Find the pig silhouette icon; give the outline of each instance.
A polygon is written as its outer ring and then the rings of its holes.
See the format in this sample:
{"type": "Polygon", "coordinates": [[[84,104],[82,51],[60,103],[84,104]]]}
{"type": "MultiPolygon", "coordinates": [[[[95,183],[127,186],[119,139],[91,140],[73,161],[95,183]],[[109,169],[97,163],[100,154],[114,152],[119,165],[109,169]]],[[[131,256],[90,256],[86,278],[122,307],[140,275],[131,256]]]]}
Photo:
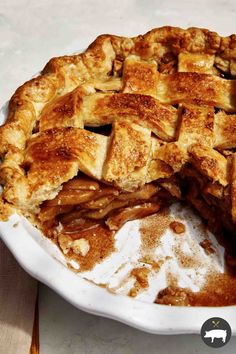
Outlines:
{"type": "Polygon", "coordinates": [[[211,343],[213,343],[215,338],[221,338],[223,343],[227,342],[226,341],[227,334],[227,330],[216,329],[212,329],[214,330],[206,331],[205,332],[204,338],[211,338],[211,343]]]}

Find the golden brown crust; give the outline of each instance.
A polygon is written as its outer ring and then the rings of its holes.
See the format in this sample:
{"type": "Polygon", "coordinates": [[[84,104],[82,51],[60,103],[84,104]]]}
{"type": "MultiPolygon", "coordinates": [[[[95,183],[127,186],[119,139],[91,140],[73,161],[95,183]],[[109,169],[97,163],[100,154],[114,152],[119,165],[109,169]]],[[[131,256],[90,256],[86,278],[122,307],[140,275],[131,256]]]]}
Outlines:
{"type": "Polygon", "coordinates": [[[216,148],[223,149],[230,149],[235,147],[236,145],[236,114],[226,114],[225,112],[221,111],[215,115],[214,124],[214,139],[215,137],[214,145],[216,148]]]}
{"type": "MultiPolygon", "coordinates": [[[[115,184],[121,188],[131,190],[153,180],[170,177],[174,173],[180,172],[186,163],[192,163],[209,182],[217,182],[222,189],[229,184],[232,177],[228,171],[229,150],[236,147],[235,119],[236,105],[236,81],[231,79],[236,78],[236,35],[224,38],[205,29],[191,28],[185,30],[168,26],[152,30],[144,35],[130,38],[107,35],[101,35],[92,43],[84,53],[51,59],[38,77],[27,82],[17,89],[10,101],[7,121],[0,129],[0,154],[3,160],[0,170],[0,176],[4,186],[3,201],[14,205],[21,210],[35,210],[42,201],[54,198],[61,188],[62,184],[75,176],[80,170],[96,179],[115,184]],[[86,127],[95,127],[109,124],[113,124],[112,138],[88,131],[86,127]],[[214,108],[220,108],[220,112],[214,114],[214,108]],[[227,149],[226,156],[221,153],[223,149],[227,149]]],[[[232,214],[235,215],[234,195],[232,195],[232,214]]],[[[231,192],[234,193],[234,181],[231,192]]]]}
{"type": "Polygon", "coordinates": [[[5,187],[4,192],[4,198],[18,207],[24,209],[31,209],[45,200],[54,198],[56,193],[60,190],[62,184],[77,175],[79,170],[95,178],[101,179],[102,175],[102,167],[105,161],[108,142],[108,138],[82,129],[77,129],[70,127],[65,128],[56,128],[45,131],[32,137],[28,143],[25,153],[24,164],[27,169],[27,175],[14,176],[5,187]]]}
{"type": "Polygon", "coordinates": [[[186,53],[184,52],[179,54],[178,59],[178,72],[193,72],[197,73],[214,74],[214,68],[213,70],[214,60],[214,55],[206,54],[186,53]]]}
{"type": "Polygon", "coordinates": [[[171,143],[163,145],[158,149],[157,154],[157,156],[159,160],[161,160],[171,167],[173,172],[179,172],[183,166],[188,160],[188,155],[185,149],[184,149],[177,143],[171,143]]]}
{"type": "Polygon", "coordinates": [[[200,104],[204,104],[221,108],[227,111],[236,111],[236,80],[227,80],[211,75],[192,72],[188,73],[183,72],[181,73],[176,73],[168,75],[160,74],[157,87],[157,97],[162,103],[174,104],[188,102],[192,102],[197,105],[200,104]]]}
{"type": "Polygon", "coordinates": [[[123,88],[123,93],[135,93],[145,95],[156,96],[157,76],[157,64],[155,61],[151,62],[147,62],[143,60],[141,60],[135,56],[130,56],[125,59],[124,63],[123,88]]]}
{"type": "Polygon", "coordinates": [[[136,121],[143,126],[149,128],[158,136],[164,140],[170,141],[174,139],[178,116],[177,109],[167,105],[162,104],[151,96],[145,95],[124,93],[110,94],[101,94],[97,94],[86,97],[84,104],[85,108],[83,111],[84,124],[88,126],[99,126],[112,123],[117,118],[121,118],[125,120],[129,119],[135,122],[136,121]]]}
{"type": "Polygon", "coordinates": [[[192,163],[196,166],[199,171],[210,178],[214,182],[218,182],[224,186],[228,185],[227,166],[227,159],[218,152],[206,146],[197,144],[193,144],[188,150],[192,159],[192,163]]]}
{"type": "Polygon", "coordinates": [[[40,118],[39,126],[39,130],[41,131],[58,127],[69,127],[73,126],[76,127],[83,128],[83,120],[78,118],[78,111],[82,103],[83,97],[83,93],[80,87],[72,91],[63,96],[56,98],[51,104],[50,102],[46,105],[42,111],[40,118]]]}
{"type": "Polygon", "coordinates": [[[236,155],[235,153],[233,157],[232,168],[232,179],[231,186],[232,204],[232,211],[233,221],[236,222],[236,155]]]}
{"type": "Polygon", "coordinates": [[[151,131],[134,123],[132,125],[128,122],[123,120],[116,120],[114,123],[109,150],[105,164],[103,177],[106,181],[114,183],[122,189],[129,190],[133,190],[145,184],[146,180],[148,165],[150,159],[151,147],[151,131]]]}
{"type": "Polygon", "coordinates": [[[199,106],[189,105],[184,104],[182,107],[181,125],[179,131],[179,137],[178,141],[180,145],[186,148],[192,144],[197,143],[202,145],[206,145],[212,148],[213,144],[213,140],[214,136],[213,132],[214,124],[214,109],[210,107],[199,106]]]}

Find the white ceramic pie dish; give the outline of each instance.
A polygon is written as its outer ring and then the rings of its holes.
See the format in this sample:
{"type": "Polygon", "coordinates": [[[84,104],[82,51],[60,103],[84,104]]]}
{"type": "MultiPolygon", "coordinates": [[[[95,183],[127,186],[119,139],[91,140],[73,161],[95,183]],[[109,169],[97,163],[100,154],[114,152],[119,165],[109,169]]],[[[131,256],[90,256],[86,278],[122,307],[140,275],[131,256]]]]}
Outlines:
{"type": "Polygon", "coordinates": [[[161,334],[199,333],[201,326],[208,318],[215,317],[221,317],[228,321],[231,326],[234,335],[236,332],[236,306],[220,307],[177,307],[152,304],[140,301],[126,296],[113,294],[109,293],[106,289],[99,287],[82,278],[67,268],[46,251],[30,234],[26,228],[22,218],[14,214],[7,223],[0,222],[0,230],[2,239],[19,263],[30,275],[49,286],[76,307],[87,312],[117,320],[144,331],[152,333],[161,334]]]}
{"type": "MultiPolygon", "coordinates": [[[[19,263],[30,275],[49,286],[76,307],[87,312],[117,320],[144,331],[152,333],[161,334],[200,333],[201,326],[208,319],[212,317],[221,317],[228,321],[232,329],[232,333],[236,334],[236,306],[218,307],[177,307],[154,304],[150,299],[147,302],[145,298],[133,298],[120,294],[114,294],[81,277],[65,266],[63,258],[57,247],[37,231],[23,218],[17,215],[13,215],[8,222],[0,222],[0,235],[2,239],[19,263]]],[[[4,121],[5,117],[5,105],[0,118],[0,123],[4,121]]],[[[136,230],[134,221],[133,228],[131,224],[131,231],[136,230]]],[[[187,275],[187,283],[191,276],[187,275]]],[[[93,280],[93,277],[86,277],[93,280]]]]}

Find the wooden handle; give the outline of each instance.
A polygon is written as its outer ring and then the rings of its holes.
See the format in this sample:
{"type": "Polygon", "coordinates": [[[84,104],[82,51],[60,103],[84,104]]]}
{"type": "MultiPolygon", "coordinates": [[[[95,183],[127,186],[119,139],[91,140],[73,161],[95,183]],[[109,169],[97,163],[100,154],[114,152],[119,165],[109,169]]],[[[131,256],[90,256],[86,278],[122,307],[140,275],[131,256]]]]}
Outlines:
{"type": "Polygon", "coordinates": [[[36,301],[35,308],[35,312],[33,328],[32,337],[32,341],[30,350],[30,354],[39,354],[39,319],[38,302],[38,296],[36,301]]]}
{"type": "Polygon", "coordinates": [[[0,239],[0,353],[15,354],[29,354],[32,340],[32,332],[35,315],[35,306],[38,288],[37,281],[30,277],[18,264],[0,239]]]}

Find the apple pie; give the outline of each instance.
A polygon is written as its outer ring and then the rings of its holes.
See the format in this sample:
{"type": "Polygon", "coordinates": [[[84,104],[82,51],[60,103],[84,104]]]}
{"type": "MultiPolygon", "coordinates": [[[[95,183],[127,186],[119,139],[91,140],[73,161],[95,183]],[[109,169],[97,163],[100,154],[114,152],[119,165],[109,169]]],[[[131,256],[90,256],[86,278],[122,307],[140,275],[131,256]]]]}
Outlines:
{"type": "Polygon", "coordinates": [[[236,235],[236,34],[224,38],[206,29],[190,28],[186,30],[172,27],[161,27],[133,38],[120,37],[113,35],[100,35],[84,53],[54,58],[49,61],[39,76],[27,82],[17,89],[10,101],[7,120],[0,130],[0,152],[2,160],[0,173],[3,190],[0,205],[1,218],[6,219],[11,213],[16,211],[30,219],[46,236],[52,238],[68,257],[83,257],[88,253],[92,242],[102,234],[106,236],[113,234],[127,221],[145,217],[176,201],[182,201],[191,205],[202,217],[213,232],[221,234],[228,238],[236,235]],[[85,235],[91,235],[91,243],[87,242],[85,235]]]}

